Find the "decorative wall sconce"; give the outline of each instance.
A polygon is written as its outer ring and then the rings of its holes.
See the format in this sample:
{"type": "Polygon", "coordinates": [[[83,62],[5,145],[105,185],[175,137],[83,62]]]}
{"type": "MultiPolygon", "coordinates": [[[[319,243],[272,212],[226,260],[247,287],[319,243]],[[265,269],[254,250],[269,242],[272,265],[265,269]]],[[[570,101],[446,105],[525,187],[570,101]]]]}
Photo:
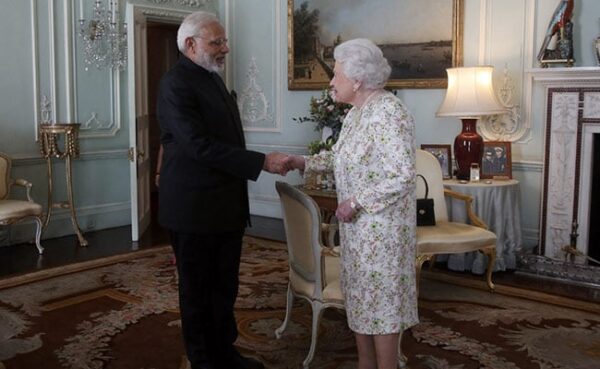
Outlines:
{"type": "Polygon", "coordinates": [[[79,21],[80,27],[79,34],[83,41],[84,45],[84,61],[86,65],[85,69],[88,70],[88,66],[93,65],[99,69],[109,68],[115,70],[123,70],[127,62],[127,23],[121,22],[119,14],[119,0],[108,0],[108,11],[100,0],[95,0],[91,18],[86,20],[84,16],[83,0],[79,0],[79,21]]]}

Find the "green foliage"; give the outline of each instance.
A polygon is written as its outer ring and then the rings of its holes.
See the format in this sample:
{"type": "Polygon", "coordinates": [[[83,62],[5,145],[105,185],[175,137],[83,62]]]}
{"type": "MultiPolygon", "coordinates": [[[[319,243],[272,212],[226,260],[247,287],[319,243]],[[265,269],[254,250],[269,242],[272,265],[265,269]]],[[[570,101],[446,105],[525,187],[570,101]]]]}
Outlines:
{"type": "Polygon", "coordinates": [[[323,141],[319,140],[315,140],[309,143],[308,147],[309,155],[314,155],[324,150],[327,151],[331,150],[332,146],[336,143],[335,142],[332,136],[323,141]]]}
{"type": "Polygon", "coordinates": [[[307,122],[312,122],[316,123],[315,130],[320,132],[325,127],[331,128],[333,132],[332,137],[334,144],[338,137],[345,117],[351,107],[349,104],[339,103],[334,102],[330,94],[329,88],[322,91],[320,98],[312,97],[310,101],[310,114],[307,116],[297,118],[293,118],[294,121],[302,123],[307,122]]]}

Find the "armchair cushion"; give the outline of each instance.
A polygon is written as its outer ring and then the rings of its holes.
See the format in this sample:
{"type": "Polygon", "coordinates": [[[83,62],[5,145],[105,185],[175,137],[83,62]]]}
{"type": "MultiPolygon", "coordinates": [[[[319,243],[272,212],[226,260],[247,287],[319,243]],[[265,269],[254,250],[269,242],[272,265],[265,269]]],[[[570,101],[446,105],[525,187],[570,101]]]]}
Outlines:
{"type": "Polygon", "coordinates": [[[440,222],[434,227],[417,227],[417,241],[419,253],[436,254],[458,253],[478,250],[480,248],[491,245],[495,245],[496,239],[495,234],[482,228],[472,226],[467,224],[452,222],[440,222]]]}
{"type": "Polygon", "coordinates": [[[29,216],[41,216],[42,212],[42,206],[38,204],[32,202],[17,200],[0,200],[0,221],[4,219],[16,219],[23,218],[29,216]]]}
{"type": "MultiPolygon", "coordinates": [[[[341,292],[340,279],[340,262],[339,257],[333,256],[324,256],[325,270],[325,274],[324,287],[322,291],[322,301],[330,301],[335,300],[343,304],[343,297],[341,292]]],[[[315,287],[315,283],[308,281],[292,270],[290,272],[290,283],[294,291],[298,294],[306,296],[314,296],[315,287]]]]}

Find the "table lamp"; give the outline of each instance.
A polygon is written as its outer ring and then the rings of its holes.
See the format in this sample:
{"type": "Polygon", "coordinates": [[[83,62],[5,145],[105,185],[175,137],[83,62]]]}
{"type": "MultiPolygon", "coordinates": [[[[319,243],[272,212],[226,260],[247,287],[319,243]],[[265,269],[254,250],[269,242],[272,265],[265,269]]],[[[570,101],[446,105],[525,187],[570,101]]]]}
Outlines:
{"type": "Polygon", "coordinates": [[[447,68],[448,80],[448,86],[444,100],[436,113],[437,117],[459,117],[462,121],[462,130],[454,142],[454,153],[457,165],[457,178],[465,180],[470,179],[470,168],[472,163],[476,163],[481,167],[483,143],[482,137],[477,133],[476,123],[480,116],[503,114],[507,109],[501,105],[497,99],[493,87],[492,78],[493,66],[479,66],[476,67],[447,68]]]}

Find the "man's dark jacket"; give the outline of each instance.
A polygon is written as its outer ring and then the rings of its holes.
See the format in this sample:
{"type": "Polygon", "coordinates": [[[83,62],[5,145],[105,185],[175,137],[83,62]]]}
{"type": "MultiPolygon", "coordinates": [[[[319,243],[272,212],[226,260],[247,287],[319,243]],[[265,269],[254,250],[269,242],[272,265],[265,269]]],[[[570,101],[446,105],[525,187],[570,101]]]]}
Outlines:
{"type": "Polygon", "coordinates": [[[226,89],[220,77],[195,64],[185,56],[181,56],[175,66],[163,76],[160,83],[157,105],[158,120],[161,128],[161,143],[164,149],[159,188],[159,221],[162,226],[175,232],[208,234],[243,230],[249,222],[247,179],[256,180],[262,169],[265,157],[262,153],[246,150],[240,116],[235,102],[226,89]]]}

